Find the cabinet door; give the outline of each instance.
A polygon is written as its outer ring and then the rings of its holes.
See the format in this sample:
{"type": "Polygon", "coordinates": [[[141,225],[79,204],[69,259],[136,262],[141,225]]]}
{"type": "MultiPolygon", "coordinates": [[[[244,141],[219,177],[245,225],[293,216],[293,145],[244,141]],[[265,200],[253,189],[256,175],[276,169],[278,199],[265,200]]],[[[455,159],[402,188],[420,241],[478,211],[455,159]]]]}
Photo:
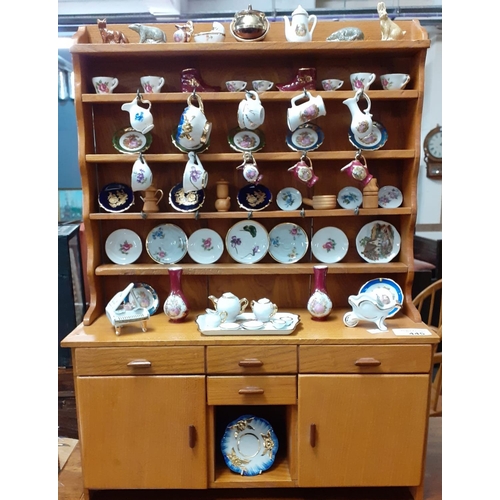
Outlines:
{"type": "Polygon", "coordinates": [[[298,476],[299,486],[408,486],[420,484],[426,431],[429,375],[371,375],[299,375],[298,418],[299,437],[298,442],[298,455],[299,459],[298,476]]]}
{"type": "Polygon", "coordinates": [[[205,383],[204,376],[122,376],[118,377],[77,377],[78,405],[84,486],[89,489],[192,488],[205,488],[207,483],[206,466],[206,438],[205,383]]]}

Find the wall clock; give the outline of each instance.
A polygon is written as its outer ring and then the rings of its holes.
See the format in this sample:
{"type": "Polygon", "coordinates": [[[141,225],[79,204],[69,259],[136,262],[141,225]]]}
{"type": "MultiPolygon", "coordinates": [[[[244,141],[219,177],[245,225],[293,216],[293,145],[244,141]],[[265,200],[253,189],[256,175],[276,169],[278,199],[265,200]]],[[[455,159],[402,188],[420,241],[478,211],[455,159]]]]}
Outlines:
{"type": "Polygon", "coordinates": [[[429,131],[424,140],[423,148],[425,153],[424,160],[427,165],[427,177],[434,178],[442,178],[442,127],[438,124],[436,127],[429,131]]]}

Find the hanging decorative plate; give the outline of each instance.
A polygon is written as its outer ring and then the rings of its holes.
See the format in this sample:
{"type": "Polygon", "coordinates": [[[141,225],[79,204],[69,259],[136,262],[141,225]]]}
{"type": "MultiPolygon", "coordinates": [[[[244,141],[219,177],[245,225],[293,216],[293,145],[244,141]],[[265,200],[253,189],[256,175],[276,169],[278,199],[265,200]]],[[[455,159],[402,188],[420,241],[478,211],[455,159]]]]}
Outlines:
{"type": "Polygon", "coordinates": [[[171,189],[169,193],[169,204],[176,210],[182,212],[193,212],[201,208],[205,200],[204,190],[192,191],[185,193],[183,189],[183,184],[181,181],[171,189]]]}
{"type": "Polygon", "coordinates": [[[347,253],[349,246],[349,242],[347,237],[343,231],[335,227],[325,227],[315,232],[311,241],[311,248],[314,256],[318,261],[329,264],[341,261],[347,253]]]}
{"type": "Polygon", "coordinates": [[[349,186],[340,190],[337,196],[337,201],[339,205],[343,208],[348,209],[355,209],[361,206],[363,198],[362,192],[358,189],[354,187],[349,186]]]}
{"type": "Polygon", "coordinates": [[[379,189],[378,198],[378,203],[380,207],[385,208],[397,208],[402,204],[403,200],[403,196],[401,191],[397,187],[391,186],[384,186],[379,189]]]}
{"type": "Polygon", "coordinates": [[[279,446],[278,439],[273,429],[267,420],[251,415],[244,415],[228,424],[221,441],[221,450],[226,464],[232,471],[244,476],[255,476],[267,470],[273,465],[279,446]]]}
{"type": "Polygon", "coordinates": [[[106,240],[105,245],[106,254],[113,263],[123,265],[130,264],[136,261],[141,255],[143,246],[140,237],[135,232],[128,229],[120,229],[112,232],[106,240]]]}
{"type": "Polygon", "coordinates": [[[286,142],[290,149],[294,151],[312,151],[320,147],[324,140],[324,134],[322,130],[318,125],[311,123],[301,124],[294,132],[288,132],[286,139],[286,142]]]}
{"type": "Polygon", "coordinates": [[[265,137],[262,131],[257,129],[253,130],[235,128],[230,131],[228,135],[228,142],[231,148],[240,152],[255,152],[261,150],[265,145],[265,137]]]}
{"type": "MultiPolygon", "coordinates": [[[[391,279],[385,278],[376,278],[367,282],[360,288],[359,293],[372,292],[378,296],[383,304],[390,303],[391,299],[396,301],[402,305],[404,298],[403,292],[400,286],[396,282],[391,279]]],[[[386,317],[392,317],[402,308],[400,307],[394,307],[386,317]]]]}
{"type": "Polygon", "coordinates": [[[302,196],[300,192],[296,189],[292,187],[288,187],[279,191],[276,197],[276,202],[278,206],[281,210],[288,211],[295,210],[299,209],[302,204],[302,196]]]}
{"type": "Polygon", "coordinates": [[[98,197],[98,202],[101,208],[109,212],[115,213],[127,211],[134,203],[134,194],[132,188],[126,184],[118,183],[111,183],[103,187],[98,197]]]}
{"type": "Polygon", "coordinates": [[[162,224],[152,229],[149,233],[146,240],[146,249],[149,256],[156,262],[163,264],[174,264],[180,261],[186,255],[188,238],[184,231],[178,226],[171,224],[162,224]]]}
{"type": "Polygon", "coordinates": [[[394,226],[387,222],[378,220],[366,224],[359,232],[356,238],[356,247],[359,255],[366,261],[370,263],[386,263],[391,261],[399,253],[401,241],[400,235],[394,226]]]}
{"type": "Polygon", "coordinates": [[[349,130],[349,139],[352,145],[359,149],[364,150],[377,150],[384,146],[388,138],[387,131],[383,125],[377,122],[373,121],[372,133],[362,139],[355,137],[351,130],[349,130]]]}
{"type": "Polygon", "coordinates": [[[248,184],[239,190],[237,197],[238,206],[248,211],[259,211],[265,209],[272,202],[272,195],[269,189],[265,186],[261,184],[248,184]]]}
{"type": "Polygon", "coordinates": [[[226,248],[230,256],[237,262],[247,264],[255,263],[261,260],[267,254],[269,247],[269,236],[267,231],[264,226],[257,222],[248,220],[238,222],[230,228],[226,235],[225,242],[226,248]]]}
{"type": "Polygon", "coordinates": [[[150,285],[143,283],[135,283],[129,294],[124,298],[124,310],[128,309],[127,303],[130,305],[130,309],[134,309],[138,307],[147,308],[150,315],[151,316],[157,312],[159,305],[159,301],[158,296],[154,289],[150,285]]]}
{"type": "Polygon", "coordinates": [[[150,146],[152,142],[152,137],[150,132],[143,134],[130,127],[119,130],[119,131],[115,133],[112,141],[114,148],[123,153],[132,154],[146,151],[150,146]]]}
{"type": "Polygon", "coordinates": [[[171,136],[172,142],[180,151],[186,153],[193,152],[197,154],[202,153],[208,149],[210,145],[210,137],[206,143],[201,145],[196,148],[190,149],[184,147],[177,142],[176,137],[174,132],[171,136]]]}
{"type": "Polygon", "coordinates": [[[202,228],[191,234],[188,240],[188,254],[194,261],[200,264],[210,264],[216,262],[222,255],[224,248],[224,244],[222,239],[218,233],[213,230],[205,228],[202,228]]]}
{"type": "Polygon", "coordinates": [[[298,262],[306,254],[309,244],[308,237],[303,228],[293,223],[281,223],[274,227],[269,234],[270,243],[269,252],[273,259],[280,263],[287,264],[298,262]]]}

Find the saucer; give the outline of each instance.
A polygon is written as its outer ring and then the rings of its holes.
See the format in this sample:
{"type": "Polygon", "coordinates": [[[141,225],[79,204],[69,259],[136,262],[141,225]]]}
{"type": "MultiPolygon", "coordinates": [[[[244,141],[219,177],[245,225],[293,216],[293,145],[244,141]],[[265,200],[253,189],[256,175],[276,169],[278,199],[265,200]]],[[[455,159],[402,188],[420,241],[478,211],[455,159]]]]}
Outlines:
{"type": "Polygon", "coordinates": [[[142,152],[146,151],[150,146],[152,142],[152,137],[150,132],[144,134],[135,130],[131,126],[120,130],[114,134],[112,142],[115,149],[123,153],[130,154],[142,152]]]}
{"type": "Polygon", "coordinates": [[[265,138],[263,132],[257,129],[254,130],[242,129],[238,127],[230,131],[228,137],[228,142],[232,149],[241,152],[255,152],[261,150],[265,144],[265,138]]]}
{"type": "Polygon", "coordinates": [[[292,187],[288,187],[279,191],[276,197],[276,203],[281,210],[288,211],[295,210],[299,209],[302,204],[302,196],[300,192],[296,189],[292,187]]]}
{"type": "Polygon", "coordinates": [[[288,132],[286,139],[287,145],[294,151],[312,151],[320,147],[324,140],[324,134],[322,130],[318,125],[311,123],[301,124],[294,132],[288,132]]]}
{"type": "Polygon", "coordinates": [[[174,264],[180,261],[186,255],[188,238],[184,231],[179,227],[173,224],[162,224],[152,229],[149,233],[146,239],[146,249],[149,256],[156,262],[162,264],[174,264]]]}
{"type": "Polygon", "coordinates": [[[129,209],[134,203],[134,194],[131,187],[128,185],[120,183],[112,183],[105,185],[99,194],[98,198],[98,202],[101,208],[102,208],[108,212],[115,213],[123,212],[129,209]]]}
{"type": "Polygon", "coordinates": [[[370,263],[387,263],[394,259],[398,254],[400,250],[401,240],[400,235],[393,225],[384,221],[378,220],[366,224],[359,232],[356,238],[356,247],[359,255],[366,261],[370,263]]]}
{"type": "Polygon", "coordinates": [[[138,234],[128,229],[120,229],[112,232],[106,240],[105,245],[106,254],[113,263],[123,265],[130,264],[136,261],[140,256],[142,252],[142,242],[138,234]]]}
{"type": "Polygon", "coordinates": [[[187,250],[190,257],[196,262],[200,264],[210,264],[215,262],[220,259],[224,249],[224,244],[222,239],[218,233],[211,229],[205,228],[200,228],[189,236],[187,250]]]}
{"type": "Polygon", "coordinates": [[[393,186],[384,186],[379,189],[378,198],[378,203],[380,207],[385,208],[397,208],[402,204],[403,200],[403,196],[401,191],[397,187],[393,186]]]}
{"type": "Polygon", "coordinates": [[[263,328],[265,324],[261,321],[255,320],[248,320],[250,321],[245,321],[240,323],[241,327],[247,330],[259,330],[263,328]]]}
{"type": "Polygon", "coordinates": [[[159,305],[159,301],[158,296],[154,289],[149,285],[145,283],[134,283],[134,285],[128,296],[124,300],[124,304],[130,303],[133,308],[141,307],[143,308],[147,308],[150,315],[151,316],[157,312],[159,305]]]}
{"type": "Polygon", "coordinates": [[[181,181],[171,189],[169,193],[169,204],[176,210],[182,212],[192,212],[201,208],[205,200],[204,190],[192,191],[185,193],[183,189],[183,184],[181,181]]]}
{"type": "Polygon", "coordinates": [[[361,206],[363,197],[362,192],[358,189],[354,187],[349,186],[340,190],[337,196],[337,201],[340,206],[345,209],[355,209],[361,206]]]}
{"type": "Polygon", "coordinates": [[[311,241],[311,248],[314,256],[318,261],[329,264],[341,261],[347,253],[349,246],[349,242],[347,237],[343,231],[335,227],[325,227],[315,232],[311,241]]]}
{"type": "Polygon", "coordinates": [[[383,125],[375,121],[373,121],[372,133],[362,139],[355,137],[351,130],[349,130],[349,139],[350,143],[359,149],[364,150],[377,150],[384,146],[388,138],[387,131],[383,125]]]}
{"type": "Polygon", "coordinates": [[[269,252],[273,259],[279,263],[288,264],[298,262],[306,254],[309,244],[308,237],[303,228],[293,223],[279,223],[270,231],[269,236],[270,241],[269,252]]]}
{"type": "Polygon", "coordinates": [[[172,143],[182,152],[187,153],[191,152],[198,153],[196,154],[201,153],[205,151],[209,148],[210,144],[210,137],[208,140],[205,144],[200,145],[195,148],[189,149],[191,148],[186,148],[182,146],[177,142],[176,138],[175,133],[171,135],[172,143]]]}
{"type": "Polygon", "coordinates": [[[263,225],[254,221],[246,220],[238,222],[231,227],[226,234],[225,243],[227,251],[233,260],[240,263],[249,264],[259,262],[266,254],[269,248],[269,236],[267,231],[263,225]]]}
{"type": "Polygon", "coordinates": [[[248,184],[239,190],[237,197],[238,206],[248,211],[259,211],[265,209],[272,202],[272,195],[269,189],[265,186],[261,184],[248,184]]]}

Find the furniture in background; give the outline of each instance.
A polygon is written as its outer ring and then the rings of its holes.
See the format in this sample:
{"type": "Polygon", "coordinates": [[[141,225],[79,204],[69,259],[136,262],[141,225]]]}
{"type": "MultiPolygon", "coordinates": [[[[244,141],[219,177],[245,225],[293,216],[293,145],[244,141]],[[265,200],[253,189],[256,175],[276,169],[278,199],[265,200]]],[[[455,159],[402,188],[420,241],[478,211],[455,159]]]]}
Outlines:
{"type": "Polygon", "coordinates": [[[435,270],[432,274],[433,281],[442,278],[442,232],[438,231],[434,232],[430,231],[424,232],[417,232],[414,237],[414,258],[420,260],[435,266],[435,270]]]}

